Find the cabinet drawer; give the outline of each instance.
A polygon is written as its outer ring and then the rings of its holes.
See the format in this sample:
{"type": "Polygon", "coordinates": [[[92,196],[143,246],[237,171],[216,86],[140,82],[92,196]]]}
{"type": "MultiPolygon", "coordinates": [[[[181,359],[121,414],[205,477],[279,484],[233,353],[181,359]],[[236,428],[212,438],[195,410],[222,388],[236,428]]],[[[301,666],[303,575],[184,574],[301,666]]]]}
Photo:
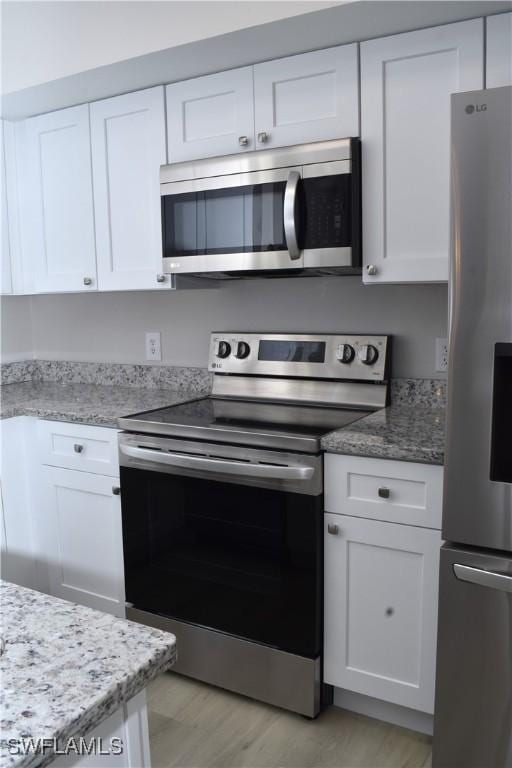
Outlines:
{"type": "Polygon", "coordinates": [[[63,422],[43,421],[37,421],[37,437],[40,460],[42,464],[78,470],[115,477],[119,477],[119,470],[117,437],[118,431],[110,428],[80,425],[63,422]]]}
{"type": "Polygon", "coordinates": [[[368,458],[327,454],[325,458],[325,509],[329,512],[436,529],[441,529],[443,468],[439,466],[368,458]]]}

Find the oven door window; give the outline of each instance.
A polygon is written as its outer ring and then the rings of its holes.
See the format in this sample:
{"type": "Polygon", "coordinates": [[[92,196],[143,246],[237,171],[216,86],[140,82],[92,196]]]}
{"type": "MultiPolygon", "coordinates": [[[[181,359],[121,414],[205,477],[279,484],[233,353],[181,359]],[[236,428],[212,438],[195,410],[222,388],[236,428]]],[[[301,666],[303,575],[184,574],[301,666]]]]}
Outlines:
{"type": "Polygon", "coordinates": [[[312,658],[320,654],[321,638],[322,548],[322,496],[312,496],[121,467],[121,472],[126,599],[137,608],[235,635],[312,658]]]}
{"type": "Polygon", "coordinates": [[[258,184],[168,195],[162,197],[163,256],[168,257],[286,251],[283,216],[285,180],[258,184]]]}

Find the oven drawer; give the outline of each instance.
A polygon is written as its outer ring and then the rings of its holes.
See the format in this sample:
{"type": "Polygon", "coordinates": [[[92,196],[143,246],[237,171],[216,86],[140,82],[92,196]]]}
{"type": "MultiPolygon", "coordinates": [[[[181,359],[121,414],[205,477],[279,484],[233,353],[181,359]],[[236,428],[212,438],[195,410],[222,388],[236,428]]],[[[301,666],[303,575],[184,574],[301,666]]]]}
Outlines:
{"type": "Polygon", "coordinates": [[[37,421],[37,441],[40,460],[42,464],[79,470],[86,472],[114,477],[119,477],[118,445],[117,440],[118,430],[110,428],[74,424],[65,422],[45,421],[37,421]]]}
{"type": "Polygon", "coordinates": [[[325,454],[325,509],[329,512],[436,529],[441,529],[443,467],[415,463],[330,454],[325,454]]]}

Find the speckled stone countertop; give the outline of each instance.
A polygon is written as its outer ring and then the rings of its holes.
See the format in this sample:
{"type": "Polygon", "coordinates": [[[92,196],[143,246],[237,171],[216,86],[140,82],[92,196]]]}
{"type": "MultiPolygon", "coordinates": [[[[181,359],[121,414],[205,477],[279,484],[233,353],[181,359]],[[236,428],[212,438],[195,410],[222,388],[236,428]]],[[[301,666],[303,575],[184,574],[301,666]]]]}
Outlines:
{"type": "Polygon", "coordinates": [[[0,659],[0,673],[2,681],[0,727],[0,768],[33,768],[46,765],[53,760],[53,754],[10,755],[8,747],[9,739],[38,738],[58,739],[62,745],[69,738],[82,736],[94,728],[145,687],[155,677],[174,663],[176,652],[175,636],[170,633],[144,626],[0,580],[0,617],[5,649],[0,659]]]}
{"type": "Polygon", "coordinates": [[[438,465],[444,464],[445,422],[445,410],[441,408],[434,408],[423,405],[397,404],[376,412],[322,438],[321,445],[324,450],[329,452],[377,458],[392,459],[438,465]]]}
{"type": "Polygon", "coordinates": [[[157,408],[184,403],[203,397],[204,393],[186,389],[163,389],[94,384],[65,384],[53,382],[26,382],[4,385],[0,388],[0,419],[23,415],[46,419],[112,427],[117,427],[117,418],[157,408]]]}

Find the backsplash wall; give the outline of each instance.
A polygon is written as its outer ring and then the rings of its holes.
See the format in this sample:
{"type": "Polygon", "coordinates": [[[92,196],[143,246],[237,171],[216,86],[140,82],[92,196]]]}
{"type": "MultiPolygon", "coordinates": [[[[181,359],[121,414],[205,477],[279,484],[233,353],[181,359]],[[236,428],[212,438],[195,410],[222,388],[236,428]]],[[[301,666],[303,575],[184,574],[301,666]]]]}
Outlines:
{"type": "Polygon", "coordinates": [[[175,292],[140,292],[72,294],[26,297],[4,297],[2,301],[2,359],[19,359],[25,349],[16,349],[16,344],[26,345],[26,317],[31,317],[32,354],[38,359],[136,363],[145,362],[144,335],[146,331],[162,331],[162,362],[169,365],[188,366],[205,366],[207,362],[209,334],[213,330],[341,332],[388,333],[394,336],[393,375],[397,377],[442,378],[443,374],[435,373],[434,339],[446,336],[447,316],[447,289],[445,285],[363,286],[358,277],[255,280],[216,284],[210,289],[194,289],[175,292]]]}

